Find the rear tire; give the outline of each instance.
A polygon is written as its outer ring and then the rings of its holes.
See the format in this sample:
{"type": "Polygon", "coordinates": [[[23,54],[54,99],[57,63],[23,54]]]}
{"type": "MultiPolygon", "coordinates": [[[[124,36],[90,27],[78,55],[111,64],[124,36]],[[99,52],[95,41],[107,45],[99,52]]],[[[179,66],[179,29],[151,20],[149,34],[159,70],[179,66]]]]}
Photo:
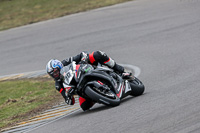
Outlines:
{"type": "Polygon", "coordinates": [[[111,98],[104,96],[101,94],[93,90],[91,87],[87,86],[85,89],[85,93],[88,97],[96,102],[106,104],[104,105],[113,106],[118,106],[120,103],[120,99],[116,96],[117,95],[112,92],[115,96],[115,98],[111,98]]]}
{"type": "Polygon", "coordinates": [[[141,81],[137,78],[135,76],[135,79],[130,81],[129,82],[132,90],[131,95],[134,96],[139,96],[143,94],[145,89],[145,87],[141,81]]]}

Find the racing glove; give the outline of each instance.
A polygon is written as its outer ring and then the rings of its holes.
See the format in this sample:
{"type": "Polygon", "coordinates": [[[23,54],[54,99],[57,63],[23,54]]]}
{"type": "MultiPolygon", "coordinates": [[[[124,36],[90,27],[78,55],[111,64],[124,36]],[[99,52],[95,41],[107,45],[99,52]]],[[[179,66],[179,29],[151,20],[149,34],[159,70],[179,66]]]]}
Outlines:
{"type": "Polygon", "coordinates": [[[73,97],[74,91],[75,90],[71,87],[67,87],[69,88],[66,88],[65,97],[65,102],[69,105],[74,105],[75,103],[75,98],[73,97]]]}
{"type": "Polygon", "coordinates": [[[65,91],[65,89],[61,88],[59,91],[65,100],[66,103],[70,105],[74,105],[75,103],[75,99],[72,94],[66,92],[70,91],[68,90],[69,91],[65,91]]]}
{"type": "Polygon", "coordinates": [[[124,73],[124,67],[122,67],[122,66],[117,64],[116,62],[113,68],[113,69],[116,73],[120,74],[124,73]]]}
{"type": "Polygon", "coordinates": [[[69,105],[74,105],[75,103],[75,98],[72,96],[66,96],[65,98],[65,102],[69,105]]]}

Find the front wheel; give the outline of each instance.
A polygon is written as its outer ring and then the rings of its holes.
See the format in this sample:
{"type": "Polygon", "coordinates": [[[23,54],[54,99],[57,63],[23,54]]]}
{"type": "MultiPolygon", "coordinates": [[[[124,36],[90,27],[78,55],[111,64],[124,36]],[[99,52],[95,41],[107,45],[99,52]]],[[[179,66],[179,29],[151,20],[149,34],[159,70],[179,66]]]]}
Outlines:
{"type": "Polygon", "coordinates": [[[99,103],[102,103],[109,106],[118,106],[120,104],[120,100],[116,95],[116,94],[111,91],[108,92],[111,93],[107,96],[100,93],[92,89],[91,87],[87,86],[85,89],[85,94],[91,99],[99,103]]]}
{"type": "Polygon", "coordinates": [[[132,91],[131,94],[133,96],[139,96],[143,94],[145,89],[145,87],[141,81],[137,78],[135,77],[133,80],[129,81],[132,91]]]}

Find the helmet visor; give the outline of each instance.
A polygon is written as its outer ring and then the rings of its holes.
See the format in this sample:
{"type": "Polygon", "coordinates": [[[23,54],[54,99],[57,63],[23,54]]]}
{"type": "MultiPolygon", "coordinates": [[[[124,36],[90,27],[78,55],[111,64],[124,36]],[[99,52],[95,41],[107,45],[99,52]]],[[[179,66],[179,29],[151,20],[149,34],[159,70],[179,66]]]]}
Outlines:
{"type": "Polygon", "coordinates": [[[51,75],[52,75],[53,78],[59,78],[60,76],[60,71],[58,69],[54,69],[54,70],[51,75]]]}

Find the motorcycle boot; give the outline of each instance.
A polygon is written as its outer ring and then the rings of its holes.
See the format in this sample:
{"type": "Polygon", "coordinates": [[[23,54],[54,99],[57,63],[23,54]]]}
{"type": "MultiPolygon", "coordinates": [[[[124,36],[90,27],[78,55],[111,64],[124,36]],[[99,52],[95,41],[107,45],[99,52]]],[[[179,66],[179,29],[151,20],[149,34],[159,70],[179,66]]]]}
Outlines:
{"type": "Polygon", "coordinates": [[[114,71],[122,76],[123,79],[132,79],[132,73],[130,72],[126,72],[124,71],[124,67],[120,65],[119,66],[116,62],[113,68],[114,71]]]}
{"type": "Polygon", "coordinates": [[[123,72],[124,74],[124,67],[120,65],[119,66],[116,62],[113,68],[114,71],[119,74],[122,75],[123,72]]]}
{"type": "Polygon", "coordinates": [[[132,79],[133,77],[131,72],[125,72],[123,73],[122,74],[122,78],[125,79],[132,79]]]}

